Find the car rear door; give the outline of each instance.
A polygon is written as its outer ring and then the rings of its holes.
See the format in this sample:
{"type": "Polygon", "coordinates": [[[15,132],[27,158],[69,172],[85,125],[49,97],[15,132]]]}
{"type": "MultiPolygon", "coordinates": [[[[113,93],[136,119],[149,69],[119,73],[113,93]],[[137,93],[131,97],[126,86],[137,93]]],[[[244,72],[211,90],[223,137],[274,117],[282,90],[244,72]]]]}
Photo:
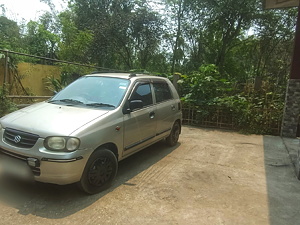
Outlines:
{"type": "Polygon", "coordinates": [[[155,95],[156,105],[156,118],[158,122],[157,121],[156,135],[159,136],[164,136],[168,135],[172,128],[175,118],[176,110],[177,106],[169,86],[166,81],[162,80],[154,80],[153,85],[155,95]]]}

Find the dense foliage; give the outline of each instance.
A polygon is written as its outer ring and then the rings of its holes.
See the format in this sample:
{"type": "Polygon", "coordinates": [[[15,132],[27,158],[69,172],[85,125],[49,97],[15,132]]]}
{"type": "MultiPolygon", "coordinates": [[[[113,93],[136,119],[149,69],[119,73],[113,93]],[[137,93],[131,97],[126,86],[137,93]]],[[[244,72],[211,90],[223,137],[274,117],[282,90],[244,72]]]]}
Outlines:
{"type": "Polygon", "coordinates": [[[11,112],[12,112],[17,109],[17,106],[11,101],[7,98],[7,89],[4,87],[0,86],[0,117],[1,117],[11,112]]]}
{"type": "MultiPolygon", "coordinates": [[[[0,18],[0,49],[7,49],[41,56],[70,61],[119,70],[149,71],[153,73],[171,77],[175,73],[182,74],[179,81],[180,93],[184,102],[198,106],[202,109],[206,106],[213,106],[224,107],[238,117],[238,127],[248,129],[252,132],[269,133],[266,123],[279,120],[282,114],[286,83],[289,73],[297,12],[295,8],[272,10],[262,10],[262,0],[222,0],[218,1],[204,0],[157,0],[153,1],[139,0],[69,0],[68,8],[58,14],[51,0],[40,0],[51,7],[51,12],[47,12],[36,21],[23,22],[13,21],[5,17],[5,9],[0,18]]],[[[76,67],[64,67],[61,81],[49,78],[48,84],[52,84],[52,89],[57,90],[67,84],[70,80],[87,70],[76,67]]],[[[22,60],[33,61],[39,63],[53,63],[49,61],[20,58],[22,60]]],[[[1,5],[4,10],[6,5],[1,5]]]]}
{"type": "Polygon", "coordinates": [[[227,80],[227,79],[221,76],[215,65],[211,64],[207,65],[202,65],[199,70],[187,76],[182,74],[182,79],[179,81],[181,89],[180,90],[183,102],[189,107],[192,105],[196,110],[194,119],[200,121],[214,114],[216,110],[221,110],[224,116],[229,115],[229,121],[223,121],[234,125],[235,128],[248,133],[271,134],[278,134],[281,118],[283,113],[284,101],[284,91],[276,86],[275,85],[277,84],[265,82],[258,87],[254,87],[253,83],[247,83],[239,86],[239,83],[227,80]]]}

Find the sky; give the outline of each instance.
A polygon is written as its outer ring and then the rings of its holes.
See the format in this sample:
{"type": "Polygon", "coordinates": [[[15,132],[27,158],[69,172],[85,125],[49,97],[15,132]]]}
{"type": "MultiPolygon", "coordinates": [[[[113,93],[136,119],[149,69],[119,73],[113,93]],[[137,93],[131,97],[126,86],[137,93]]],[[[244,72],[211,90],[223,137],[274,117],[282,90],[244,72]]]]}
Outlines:
{"type": "MultiPolygon", "coordinates": [[[[40,2],[40,0],[0,0],[0,5],[2,5],[3,4],[6,10],[5,14],[8,18],[18,22],[20,22],[24,19],[27,23],[31,20],[37,20],[41,14],[42,15],[45,11],[50,11],[50,7],[45,3],[40,2]]],[[[55,10],[61,11],[62,10],[67,6],[67,0],[52,0],[52,1],[55,5],[55,10]]],[[[2,9],[0,7],[0,14],[2,13],[2,9]]]]}
{"type": "MultiPolygon", "coordinates": [[[[50,7],[45,3],[44,3],[39,0],[0,0],[0,6],[2,5],[3,4],[6,10],[5,15],[8,18],[17,22],[22,22],[22,20],[25,20],[25,22],[30,22],[28,21],[32,20],[36,21],[45,11],[50,11],[50,7]]],[[[60,11],[61,11],[67,7],[67,4],[68,0],[51,0],[55,6],[55,10],[60,11]]],[[[154,2],[149,2],[152,7],[158,11],[163,10],[163,8],[159,3],[159,1],[152,1],[154,2]]],[[[2,12],[1,6],[0,9],[0,14],[1,16],[2,12]]]]}

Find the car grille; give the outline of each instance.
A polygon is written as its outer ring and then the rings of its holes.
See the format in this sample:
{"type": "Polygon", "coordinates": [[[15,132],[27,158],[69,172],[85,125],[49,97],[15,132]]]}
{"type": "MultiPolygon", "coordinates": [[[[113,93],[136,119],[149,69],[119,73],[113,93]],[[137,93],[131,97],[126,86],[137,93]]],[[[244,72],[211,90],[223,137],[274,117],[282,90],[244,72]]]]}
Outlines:
{"type": "Polygon", "coordinates": [[[6,128],[4,134],[4,141],[11,145],[22,148],[30,148],[34,146],[40,136],[33,134],[17,130],[12,129],[10,128],[6,128]]]}

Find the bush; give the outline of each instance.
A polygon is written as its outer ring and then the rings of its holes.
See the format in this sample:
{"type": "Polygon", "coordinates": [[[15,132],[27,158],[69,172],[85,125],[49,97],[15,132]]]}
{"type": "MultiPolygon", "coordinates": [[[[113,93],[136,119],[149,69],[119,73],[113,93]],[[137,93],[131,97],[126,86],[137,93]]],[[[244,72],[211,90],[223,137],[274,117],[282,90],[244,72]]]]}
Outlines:
{"type": "Polygon", "coordinates": [[[259,90],[254,90],[252,85],[246,84],[241,89],[233,82],[222,77],[215,65],[210,64],[208,65],[202,65],[199,70],[187,75],[182,75],[179,82],[182,101],[195,110],[196,116],[193,117],[201,124],[201,120],[205,120],[213,125],[214,121],[214,115],[220,116],[228,118],[229,123],[236,129],[246,133],[265,134],[278,134],[281,123],[284,105],[284,93],[281,88],[277,87],[275,83],[271,82],[265,82],[259,90]],[[219,115],[221,111],[223,115],[219,115]]]}
{"type": "Polygon", "coordinates": [[[17,105],[15,104],[7,98],[7,89],[5,87],[1,87],[0,85],[0,117],[1,117],[7,114],[16,110],[17,110],[17,105]]]}
{"type": "Polygon", "coordinates": [[[226,96],[228,92],[232,91],[231,87],[231,83],[226,79],[221,77],[216,66],[212,64],[208,64],[206,65],[202,65],[199,69],[199,71],[196,71],[188,75],[182,75],[181,77],[182,79],[178,82],[181,88],[180,92],[181,92],[183,101],[192,103],[197,104],[211,104],[216,97],[221,96],[226,96]]]}

